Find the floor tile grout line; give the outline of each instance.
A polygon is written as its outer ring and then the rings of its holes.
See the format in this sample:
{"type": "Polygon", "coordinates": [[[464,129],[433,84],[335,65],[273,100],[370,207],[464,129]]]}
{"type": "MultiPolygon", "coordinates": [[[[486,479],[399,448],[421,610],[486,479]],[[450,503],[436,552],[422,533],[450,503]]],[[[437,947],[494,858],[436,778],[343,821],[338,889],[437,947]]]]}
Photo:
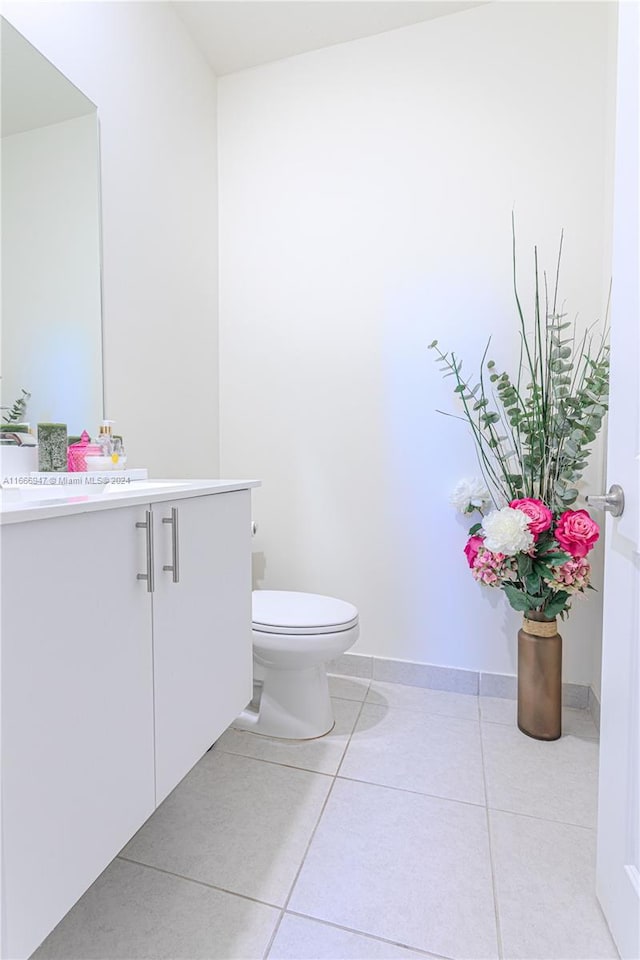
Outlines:
{"type": "Polygon", "coordinates": [[[254,897],[202,880],[182,874],[120,854],[118,854],[115,859],[134,864],[160,873],[169,876],[232,896],[278,910],[282,909],[280,905],[254,897]]]}
{"type": "Polygon", "coordinates": [[[451,720],[462,721],[468,723],[479,723],[480,719],[479,715],[472,717],[449,713],[443,713],[432,710],[427,710],[423,708],[406,707],[376,702],[372,700],[364,700],[364,706],[383,708],[386,710],[400,711],[406,713],[416,714],[424,718],[436,718],[444,720],[451,720]]]}
{"type": "MultiPolygon", "coordinates": [[[[485,802],[472,801],[440,794],[430,793],[384,783],[348,776],[338,773],[352,736],[350,733],[349,740],[342,756],[337,773],[330,773],[311,768],[260,757],[250,756],[246,754],[233,752],[219,747],[218,752],[252,761],[260,762],[283,767],[292,770],[297,770],[333,779],[337,778],[349,782],[366,784],[400,792],[454,803],[459,803],[474,807],[485,807],[485,802]]],[[[559,824],[593,831],[595,827],[555,818],[539,816],[525,812],[498,807],[488,806],[491,811],[510,815],[525,817],[546,823],[559,824]]]]}
{"type": "MultiPolygon", "coordinates": [[[[412,685],[396,684],[389,683],[389,685],[415,690],[420,690],[431,693],[443,693],[449,695],[469,697],[475,699],[476,703],[476,713],[474,717],[462,716],[458,713],[448,713],[422,707],[406,707],[395,704],[390,706],[388,703],[378,703],[374,700],[367,699],[372,692],[371,685],[376,682],[380,683],[384,682],[371,680],[364,700],[365,704],[375,706],[385,706],[389,709],[397,709],[415,713],[419,713],[425,716],[436,716],[450,719],[469,720],[473,720],[477,722],[480,720],[479,697],[477,694],[468,694],[457,691],[449,691],[439,690],[435,688],[421,687],[417,687],[412,685]]],[[[378,695],[383,696],[384,690],[378,695]]]]}
{"type": "Polygon", "coordinates": [[[287,910],[286,915],[309,920],[317,923],[360,936],[388,945],[402,948],[419,954],[429,960],[455,960],[455,958],[448,955],[430,952],[409,944],[379,936],[360,929],[346,926],[335,922],[322,919],[316,916],[293,910],[287,910]]]}
{"type": "MultiPolygon", "coordinates": [[[[364,700],[362,702],[360,708],[355,718],[355,720],[336,770],[334,777],[336,780],[340,775],[340,771],[346,755],[348,751],[365,706],[366,702],[366,695],[364,700]]],[[[370,680],[367,692],[367,695],[370,688],[371,682],[370,680]]]]}
{"type": "Polygon", "coordinates": [[[268,960],[270,952],[279,930],[294,889],[305,862],[308,851],[313,840],[336,781],[334,776],[328,792],[306,846],[299,866],[295,874],[279,916],[267,946],[263,955],[263,960],[268,960]]]}
{"type": "Polygon", "coordinates": [[[330,778],[334,778],[336,774],[290,763],[286,763],[280,760],[269,759],[262,757],[257,757],[233,751],[219,747],[218,752],[226,755],[238,757],[249,760],[266,763],[286,768],[292,770],[299,770],[303,772],[311,773],[330,778]]]}
{"type": "Polygon", "coordinates": [[[504,951],[500,915],[496,870],[493,852],[491,821],[488,792],[487,777],[485,765],[484,747],[481,725],[480,734],[480,745],[483,785],[485,797],[485,811],[487,830],[487,836],[492,889],[494,905],[494,913],[498,953],[500,960],[504,957],[504,951]]]}
{"type": "MultiPolygon", "coordinates": [[[[332,793],[342,761],[341,759],[336,772],[333,776],[328,792],[306,846],[299,866],[293,879],[279,917],[276,924],[263,956],[263,960],[268,960],[269,955],[285,914],[298,879],[303,868],[310,848],[319,826],[332,793]]],[[[360,717],[364,704],[363,700],[356,715],[352,729],[344,749],[342,757],[343,759],[349,746],[360,717]]]]}
{"type": "Polygon", "coordinates": [[[339,700],[346,702],[353,703],[360,703],[365,702],[360,698],[353,698],[341,696],[335,693],[331,695],[330,699],[334,699],[339,700]]]}
{"type": "Polygon", "coordinates": [[[487,806],[491,812],[509,815],[510,816],[521,817],[549,824],[556,824],[560,826],[564,826],[587,831],[595,834],[597,825],[590,826],[566,820],[554,819],[547,817],[535,816],[537,815],[497,807],[487,806]]]}
{"type": "Polygon", "coordinates": [[[369,691],[370,687],[372,681],[368,678],[348,677],[342,675],[328,674],[327,676],[329,683],[330,697],[338,699],[343,699],[352,700],[352,702],[364,702],[369,691]],[[331,693],[331,678],[342,679],[361,680],[366,686],[362,700],[359,698],[353,698],[341,697],[335,693],[331,693]]]}
{"type": "Polygon", "coordinates": [[[485,802],[465,800],[456,797],[444,796],[440,794],[429,793],[404,787],[400,787],[392,785],[345,775],[337,773],[336,778],[347,782],[364,784],[408,794],[424,797],[430,799],[454,803],[458,803],[476,808],[485,806],[485,802]]]}
{"type": "MultiPolygon", "coordinates": [[[[474,698],[477,702],[478,713],[479,711],[479,702],[480,698],[478,693],[469,693],[451,690],[444,690],[432,687],[425,687],[394,682],[376,680],[373,678],[367,681],[368,687],[365,697],[365,702],[373,703],[375,705],[385,705],[383,704],[376,704],[375,701],[367,701],[367,698],[372,691],[372,684],[383,684],[408,690],[420,690],[427,693],[443,694],[468,698],[474,698]]],[[[468,717],[462,717],[458,714],[450,714],[442,713],[432,710],[425,710],[424,712],[430,715],[448,716],[459,719],[472,719],[468,717]]],[[[345,675],[331,675],[341,679],[357,679],[366,680],[366,678],[349,677],[345,675]]],[[[415,710],[413,707],[393,707],[398,709],[415,710]]],[[[333,694],[332,696],[342,699],[339,695],[333,694]]],[[[478,719],[477,715],[474,719],[478,719]]],[[[380,694],[382,696],[384,692],[380,694]]]]}
{"type": "MultiPolygon", "coordinates": [[[[484,802],[464,800],[460,798],[425,792],[371,780],[367,780],[338,773],[344,759],[352,734],[350,736],[336,773],[329,773],[310,768],[261,757],[256,757],[223,749],[222,747],[218,748],[220,753],[249,760],[283,767],[287,769],[297,770],[347,782],[364,784],[395,791],[447,802],[458,803],[474,807],[484,807],[484,802]]],[[[508,813],[513,811],[499,811],[508,813]]]]}

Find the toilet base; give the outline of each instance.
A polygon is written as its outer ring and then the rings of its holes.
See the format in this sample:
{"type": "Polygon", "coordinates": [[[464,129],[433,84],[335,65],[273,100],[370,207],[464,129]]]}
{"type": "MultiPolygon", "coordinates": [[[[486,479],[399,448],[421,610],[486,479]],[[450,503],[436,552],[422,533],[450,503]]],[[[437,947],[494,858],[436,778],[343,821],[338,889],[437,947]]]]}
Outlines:
{"type": "Polygon", "coordinates": [[[313,739],[327,734],[333,728],[334,723],[325,664],[318,664],[308,668],[289,670],[277,669],[255,662],[256,671],[262,684],[261,692],[233,723],[235,728],[273,737],[288,739],[313,739]]]}

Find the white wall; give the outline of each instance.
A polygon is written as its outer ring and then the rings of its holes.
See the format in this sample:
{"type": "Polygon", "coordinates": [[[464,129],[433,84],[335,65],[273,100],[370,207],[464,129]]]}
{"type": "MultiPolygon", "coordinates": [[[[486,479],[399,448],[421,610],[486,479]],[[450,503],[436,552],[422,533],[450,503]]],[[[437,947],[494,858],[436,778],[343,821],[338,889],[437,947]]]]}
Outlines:
{"type": "Polygon", "coordinates": [[[20,396],[23,387],[32,393],[25,418],[34,425],[43,421],[66,422],[70,435],[93,430],[103,415],[100,313],[100,246],[98,136],[96,115],[86,115],[2,138],[2,352],[1,363],[3,404],[8,405],[20,396]]]}
{"type": "MultiPolygon", "coordinates": [[[[566,229],[562,292],[569,312],[588,322],[603,314],[608,283],[609,186],[606,157],[610,63],[607,39],[615,17],[614,4],[494,3],[470,11],[226,76],[219,81],[221,468],[226,475],[256,475],[265,485],[255,493],[256,581],[262,587],[300,589],[338,595],[358,604],[363,632],[354,652],[514,674],[518,617],[503,599],[471,582],[462,552],[466,526],[448,507],[447,496],[459,478],[477,473],[473,449],[462,425],[439,416],[434,409],[455,410],[448,381],[442,382],[426,346],[436,336],[474,369],[490,333],[495,361],[511,362],[518,346],[511,281],[511,210],[517,214],[521,292],[530,314],[533,243],[539,243],[541,263],[552,271],[561,227],[566,229]]],[[[598,595],[591,594],[565,626],[565,680],[590,682],[602,615],[598,595]]],[[[594,487],[602,484],[599,456],[595,458],[594,487]]]]}
{"type": "Polygon", "coordinates": [[[216,80],[168,3],[56,2],[4,2],[2,14],[97,105],[101,132],[104,266],[104,344],[106,415],[116,421],[117,432],[124,434],[130,465],[147,466],[154,476],[216,476],[218,472],[216,120],[216,80]]]}

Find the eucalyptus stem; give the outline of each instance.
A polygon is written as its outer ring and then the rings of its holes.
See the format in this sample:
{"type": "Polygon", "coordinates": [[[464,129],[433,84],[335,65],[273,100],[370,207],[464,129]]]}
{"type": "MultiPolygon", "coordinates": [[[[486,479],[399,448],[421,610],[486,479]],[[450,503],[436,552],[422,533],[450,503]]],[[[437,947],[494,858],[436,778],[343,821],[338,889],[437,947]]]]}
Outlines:
{"type": "Polygon", "coordinates": [[[449,373],[453,374],[456,380],[455,392],[459,394],[465,413],[465,419],[471,428],[478,455],[484,466],[483,475],[486,481],[488,476],[491,480],[491,485],[499,492],[500,496],[506,497],[506,492],[497,469],[492,462],[484,447],[482,432],[476,425],[472,416],[465,394],[467,385],[460,376],[460,369],[453,353],[450,360],[448,354],[443,354],[437,347],[437,341],[430,345],[437,350],[438,358],[440,362],[444,363],[449,373]]]}
{"type": "Polygon", "coordinates": [[[599,342],[595,340],[593,324],[578,338],[576,321],[565,321],[566,313],[559,306],[559,282],[564,233],[560,237],[552,297],[546,272],[540,270],[537,247],[534,248],[534,276],[535,286],[533,323],[529,333],[518,290],[515,224],[512,214],[512,256],[513,286],[520,343],[518,366],[515,381],[507,372],[496,373],[494,361],[487,361],[490,337],[482,355],[478,380],[474,385],[462,376],[462,363],[455,355],[436,350],[442,374],[455,377],[455,393],[459,394],[463,415],[457,418],[466,421],[471,431],[483,477],[488,487],[507,502],[523,496],[541,500],[555,512],[564,511],[579,496],[577,487],[608,407],[609,362],[608,357],[608,323],[604,325],[599,342]],[[485,368],[490,371],[493,388],[488,390],[485,378],[485,368]]]}

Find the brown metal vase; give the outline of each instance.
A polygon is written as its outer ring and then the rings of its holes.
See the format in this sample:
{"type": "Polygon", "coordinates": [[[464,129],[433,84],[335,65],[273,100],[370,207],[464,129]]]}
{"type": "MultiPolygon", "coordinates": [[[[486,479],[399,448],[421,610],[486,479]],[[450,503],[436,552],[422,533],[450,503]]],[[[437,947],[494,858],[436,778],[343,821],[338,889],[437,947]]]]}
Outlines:
{"type": "Polygon", "coordinates": [[[549,620],[536,611],[529,611],[524,617],[522,628],[518,631],[518,688],[517,721],[518,728],[528,736],[541,740],[557,740],[561,735],[562,679],[562,637],[558,634],[556,620],[549,620]]]}

